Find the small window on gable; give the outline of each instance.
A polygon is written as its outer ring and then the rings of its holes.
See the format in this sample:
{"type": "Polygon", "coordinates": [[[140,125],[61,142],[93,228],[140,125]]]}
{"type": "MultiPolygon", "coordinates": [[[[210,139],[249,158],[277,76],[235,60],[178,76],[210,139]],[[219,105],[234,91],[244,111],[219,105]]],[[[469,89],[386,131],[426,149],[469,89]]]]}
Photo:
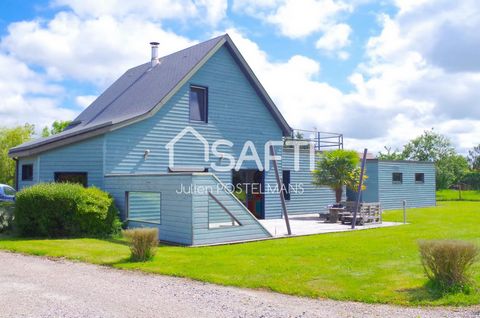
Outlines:
{"type": "Polygon", "coordinates": [[[425,180],[424,179],[424,173],[415,173],[415,183],[419,184],[423,184],[425,180]]]}
{"type": "Polygon", "coordinates": [[[394,172],[393,174],[392,172],[392,183],[395,184],[402,184],[403,182],[403,173],[394,172]]]}
{"type": "Polygon", "coordinates": [[[32,181],[33,179],[33,164],[26,164],[22,165],[22,181],[32,181]]]}
{"type": "Polygon", "coordinates": [[[189,105],[189,109],[190,113],[189,117],[191,121],[208,122],[208,91],[206,87],[194,86],[190,86],[189,105]]]}
{"type": "Polygon", "coordinates": [[[55,172],[54,175],[54,181],[58,183],[75,183],[85,186],[83,187],[87,187],[88,183],[88,174],[85,172],[55,172]]]}
{"type": "Polygon", "coordinates": [[[290,200],[290,170],[284,170],[282,171],[282,175],[283,185],[284,189],[282,189],[284,192],[284,196],[285,200],[290,200]]]}

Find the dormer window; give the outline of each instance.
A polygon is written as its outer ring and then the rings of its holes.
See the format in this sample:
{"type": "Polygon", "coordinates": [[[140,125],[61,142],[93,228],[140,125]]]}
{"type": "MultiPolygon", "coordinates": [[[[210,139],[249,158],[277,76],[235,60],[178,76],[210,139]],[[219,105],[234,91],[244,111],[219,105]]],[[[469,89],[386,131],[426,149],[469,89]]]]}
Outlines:
{"type": "Polygon", "coordinates": [[[190,115],[189,114],[190,121],[195,121],[207,123],[208,121],[208,90],[206,87],[196,86],[191,86],[190,89],[189,101],[190,115]]]}

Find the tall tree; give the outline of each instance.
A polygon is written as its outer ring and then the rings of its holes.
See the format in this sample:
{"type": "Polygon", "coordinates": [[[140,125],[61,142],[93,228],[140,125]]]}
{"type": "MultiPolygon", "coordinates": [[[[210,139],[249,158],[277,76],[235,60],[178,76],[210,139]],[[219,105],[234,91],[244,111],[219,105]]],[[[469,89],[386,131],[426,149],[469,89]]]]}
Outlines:
{"type": "MultiPolygon", "coordinates": [[[[327,186],[331,188],[335,191],[337,204],[341,201],[343,190],[343,185],[356,191],[358,188],[360,174],[361,170],[359,166],[360,160],[359,155],[356,151],[342,150],[334,150],[332,151],[326,151],[319,155],[316,168],[313,172],[313,184],[317,186],[327,186]]],[[[364,179],[368,178],[365,174],[364,179]]]]}
{"type": "Polygon", "coordinates": [[[468,155],[468,159],[470,166],[472,170],[480,171],[480,144],[476,146],[471,150],[469,150],[468,155]]]}
{"type": "Polygon", "coordinates": [[[437,189],[444,189],[448,188],[452,185],[459,183],[468,172],[469,170],[469,165],[467,160],[464,156],[456,154],[452,154],[454,155],[449,155],[442,158],[436,162],[436,185],[437,189]]]}
{"type": "Polygon", "coordinates": [[[452,145],[450,140],[446,137],[436,132],[432,129],[433,130],[427,130],[421,135],[413,139],[408,143],[404,147],[402,154],[405,158],[413,160],[426,161],[431,161],[436,162],[443,158],[456,154],[455,149],[452,145]]]}
{"type": "Polygon", "coordinates": [[[64,121],[58,120],[57,122],[57,120],[53,122],[51,128],[47,127],[47,126],[43,128],[42,133],[42,137],[46,137],[57,134],[63,131],[67,127],[68,127],[71,122],[70,120],[64,121]]]}
{"type": "Polygon", "coordinates": [[[0,128],[0,183],[5,183],[14,186],[15,166],[15,161],[8,156],[8,152],[10,148],[17,146],[27,141],[31,138],[34,133],[34,126],[27,123],[23,126],[19,126],[14,128],[0,128]]]}

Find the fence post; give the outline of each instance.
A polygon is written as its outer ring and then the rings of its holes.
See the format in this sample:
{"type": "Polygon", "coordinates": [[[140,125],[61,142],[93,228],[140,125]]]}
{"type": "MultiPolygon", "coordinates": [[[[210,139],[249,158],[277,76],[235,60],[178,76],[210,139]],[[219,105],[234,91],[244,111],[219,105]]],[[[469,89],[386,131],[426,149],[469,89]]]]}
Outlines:
{"type": "Polygon", "coordinates": [[[403,223],[406,224],[406,209],[407,201],[405,200],[403,200],[403,223]]]}
{"type": "Polygon", "coordinates": [[[362,192],[362,188],[366,163],[367,153],[367,148],[365,148],[364,151],[362,159],[360,177],[358,186],[356,203],[355,208],[353,215],[351,227],[353,229],[355,229],[355,227],[357,219],[357,215],[359,211],[360,202],[362,192]]]}

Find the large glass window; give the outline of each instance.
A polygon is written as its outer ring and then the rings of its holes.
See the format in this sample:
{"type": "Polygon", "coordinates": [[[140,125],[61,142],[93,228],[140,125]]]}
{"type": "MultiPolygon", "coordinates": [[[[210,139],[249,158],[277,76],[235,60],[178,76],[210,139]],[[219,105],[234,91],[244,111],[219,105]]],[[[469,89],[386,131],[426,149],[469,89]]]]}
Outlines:
{"type": "Polygon", "coordinates": [[[206,87],[192,86],[190,88],[189,106],[190,108],[190,120],[195,121],[208,122],[208,91],[206,87]]]}
{"type": "Polygon", "coordinates": [[[26,164],[22,165],[22,181],[32,181],[33,179],[33,164],[26,164]]]}
{"type": "Polygon", "coordinates": [[[148,223],[161,224],[161,192],[127,192],[127,219],[130,221],[144,222],[148,223]]]}

